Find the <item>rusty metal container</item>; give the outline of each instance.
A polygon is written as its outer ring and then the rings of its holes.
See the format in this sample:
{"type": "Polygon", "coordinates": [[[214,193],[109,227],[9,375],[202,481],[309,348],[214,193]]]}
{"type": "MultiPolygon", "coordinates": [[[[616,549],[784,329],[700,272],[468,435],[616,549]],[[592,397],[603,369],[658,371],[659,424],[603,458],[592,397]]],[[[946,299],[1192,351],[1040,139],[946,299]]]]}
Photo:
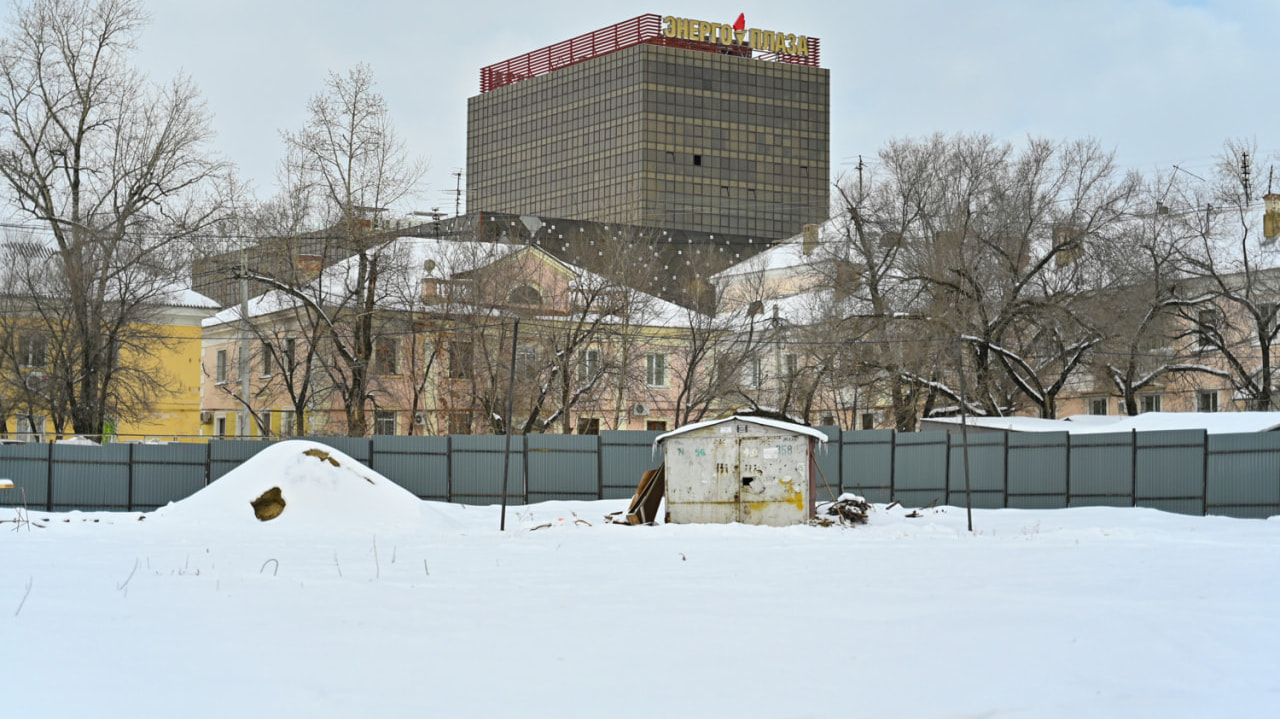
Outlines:
{"type": "Polygon", "coordinates": [[[655,441],[664,447],[666,482],[666,521],[670,523],[739,523],[777,526],[804,523],[813,516],[814,479],[813,454],[818,443],[827,441],[827,435],[810,427],[763,418],[735,416],[727,418],[692,424],[659,436],[655,441]]]}

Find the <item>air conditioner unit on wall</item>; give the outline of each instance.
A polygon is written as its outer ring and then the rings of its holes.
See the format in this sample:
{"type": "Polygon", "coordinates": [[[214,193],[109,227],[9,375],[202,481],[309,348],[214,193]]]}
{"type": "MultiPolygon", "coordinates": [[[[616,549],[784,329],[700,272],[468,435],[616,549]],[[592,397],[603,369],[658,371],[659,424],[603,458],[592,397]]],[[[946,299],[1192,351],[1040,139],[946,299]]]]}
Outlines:
{"type": "Polygon", "coordinates": [[[632,414],[636,416],[647,416],[649,413],[649,407],[642,403],[635,403],[632,408],[632,414]]]}
{"type": "Polygon", "coordinates": [[[213,412],[209,411],[201,411],[199,417],[201,424],[207,424],[212,423],[213,419],[213,412]]]}
{"type": "Polygon", "coordinates": [[[423,412],[415,412],[413,418],[413,423],[418,426],[422,426],[426,424],[426,414],[423,412]]]}

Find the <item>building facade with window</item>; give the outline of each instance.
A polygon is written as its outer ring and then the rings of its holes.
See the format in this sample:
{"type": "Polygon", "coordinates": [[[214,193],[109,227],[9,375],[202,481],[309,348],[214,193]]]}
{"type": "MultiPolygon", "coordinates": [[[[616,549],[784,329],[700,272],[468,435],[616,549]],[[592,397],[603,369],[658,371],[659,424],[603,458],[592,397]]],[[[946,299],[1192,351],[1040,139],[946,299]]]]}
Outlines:
{"type": "Polygon", "coordinates": [[[549,216],[732,235],[765,240],[784,238],[827,218],[829,189],[829,71],[819,66],[819,40],[811,37],[679,18],[645,15],[481,69],[481,93],[468,101],[467,174],[468,210],[549,216]]]}
{"type": "MultiPolygon", "coordinates": [[[[591,434],[614,429],[665,429],[673,426],[673,405],[681,387],[677,375],[681,322],[691,311],[564,262],[536,246],[400,238],[406,260],[380,276],[386,299],[377,308],[365,410],[368,433],[383,435],[487,434],[504,432],[509,386],[517,431],[591,434]]],[[[240,320],[238,307],[224,310],[204,324],[203,433],[209,436],[287,436],[295,434],[347,434],[342,392],[335,386],[335,374],[343,369],[327,332],[310,332],[294,298],[274,291],[251,301],[248,328],[240,320]],[[299,393],[305,386],[307,401],[299,405],[299,393]],[[320,338],[314,347],[307,342],[308,335],[320,338]]]]}
{"type": "MultiPolygon", "coordinates": [[[[115,353],[117,366],[121,368],[118,390],[126,394],[141,392],[129,377],[143,373],[162,382],[165,390],[149,397],[144,410],[134,417],[108,417],[104,440],[176,439],[198,434],[201,423],[202,367],[201,363],[202,321],[218,311],[214,300],[184,288],[174,287],[164,293],[151,311],[147,323],[138,325],[137,335],[158,338],[144,347],[130,346],[115,353]]],[[[58,338],[50,337],[46,328],[21,316],[0,317],[0,342],[13,342],[14,350],[2,353],[7,360],[0,369],[0,393],[2,397],[0,435],[41,442],[57,436],[49,407],[50,386],[58,381],[56,356],[58,338]]],[[[72,433],[68,420],[63,434],[72,433]]]]}

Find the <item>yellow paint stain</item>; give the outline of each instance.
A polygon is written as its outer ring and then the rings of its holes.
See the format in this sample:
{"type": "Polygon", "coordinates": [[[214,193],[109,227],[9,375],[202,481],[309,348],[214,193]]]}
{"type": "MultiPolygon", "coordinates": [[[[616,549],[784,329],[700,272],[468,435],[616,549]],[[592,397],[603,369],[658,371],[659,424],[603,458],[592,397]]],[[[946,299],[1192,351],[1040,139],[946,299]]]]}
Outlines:
{"type": "Polygon", "coordinates": [[[803,496],[801,492],[796,490],[792,480],[788,479],[779,481],[785,488],[787,493],[783,500],[786,503],[790,504],[800,510],[806,509],[803,496]]]}
{"type": "Polygon", "coordinates": [[[803,494],[794,488],[794,484],[792,480],[779,480],[786,491],[781,499],[773,502],[765,501],[744,502],[744,506],[748,514],[762,512],[771,504],[787,504],[792,506],[798,510],[805,511],[806,507],[803,494]]]}

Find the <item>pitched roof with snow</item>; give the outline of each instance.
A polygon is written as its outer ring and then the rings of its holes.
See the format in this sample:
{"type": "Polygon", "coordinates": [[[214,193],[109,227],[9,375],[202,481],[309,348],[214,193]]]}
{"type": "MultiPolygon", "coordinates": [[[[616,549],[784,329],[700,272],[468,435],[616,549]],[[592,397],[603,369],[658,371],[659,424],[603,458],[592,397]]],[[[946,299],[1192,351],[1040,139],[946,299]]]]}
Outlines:
{"type": "MultiPolygon", "coordinates": [[[[603,277],[557,258],[537,246],[410,237],[402,237],[391,241],[386,246],[389,253],[397,255],[394,271],[403,274],[389,282],[384,277],[383,286],[398,284],[416,289],[422,280],[430,277],[445,279],[485,267],[522,251],[535,252],[572,275],[571,286],[602,286],[609,283],[603,277]]],[[[691,310],[640,291],[645,312],[641,322],[646,325],[666,327],[688,326],[691,310]]],[[[352,257],[327,268],[312,286],[322,296],[331,296],[338,302],[344,295],[344,288],[353,288],[359,259],[352,257]]],[[[250,300],[248,304],[249,317],[259,317],[295,307],[299,301],[283,290],[272,290],[250,300]]],[[[205,320],[202,325],[209,327],[238,321],[241,315],[239,306],[232,306],[205,320]]],[[[385,296],[378,301],[383,309],[406,309],[404,297],[385,296]]]]}
{"type": "Polygon", "coordinates": [[[829,440],[827,435],[818,430],[808,426],[762,417],[734,415],[729,417],[704,421],[686,425],[675,430],[664,433],[655,438],[654,446],[669,438],[700,429],[726,423],[739,421],[782,430],[811,437],[825,443],[829,440]]]}

